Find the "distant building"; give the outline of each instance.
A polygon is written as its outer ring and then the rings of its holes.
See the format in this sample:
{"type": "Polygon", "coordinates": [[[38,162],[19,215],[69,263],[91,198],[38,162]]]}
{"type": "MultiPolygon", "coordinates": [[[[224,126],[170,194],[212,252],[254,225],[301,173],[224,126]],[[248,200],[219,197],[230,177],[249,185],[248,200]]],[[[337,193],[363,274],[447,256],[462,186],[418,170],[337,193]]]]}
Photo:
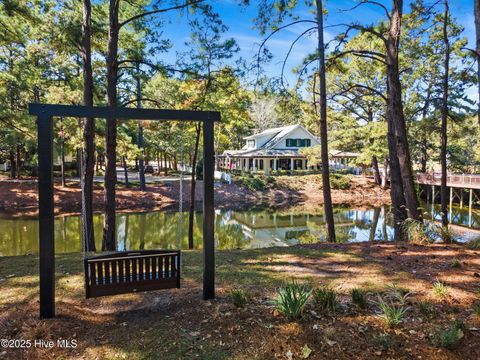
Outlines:
{"type": "MultiPolygon", "coordinates": [[[[319,164],[308,164],[307,158],[300,153],[300,149],[320,145],[320,140],[311,133],[300,124],[268,129],[260,133],[245,137],[245,146],[240,150],[226,150],[223,154],[219,156],[219,166],[225,170],[236,170],[252,172],[263,172],[267,174],[274,170],[298,170],[317,169],[319,164]]],[[[332,154],[331,165],[342,164],[346,165],[360,155],[355,153],[340,152],[334,150],[330,152],[332,154]]]]}

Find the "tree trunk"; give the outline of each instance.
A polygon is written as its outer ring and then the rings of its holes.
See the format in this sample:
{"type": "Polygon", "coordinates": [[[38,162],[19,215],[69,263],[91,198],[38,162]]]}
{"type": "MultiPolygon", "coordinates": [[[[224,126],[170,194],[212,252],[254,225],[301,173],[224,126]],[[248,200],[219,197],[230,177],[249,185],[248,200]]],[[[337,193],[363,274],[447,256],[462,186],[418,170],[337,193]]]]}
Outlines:
{"type": "Polygon", "coordinates": [[[81,179],[82,169],[82,149],[80,148],[78,148],[76,152],[76,177],[77,177],[81,179]]]}
{"type": "Polygon", "coordinates": [[[480,127],[480,86],[478,86],[479,83],[480,85],[480,0],[475,0],[474,3],[475,26],[476,32],[476,43],[477,65],[477,77],[478,97],[479,102],[477,112],[478,120],[478,124],[480,127]]]}
{"type": "Polygon", "coordinates": [[[387,136],[387,140],[389,151],[390,175],[390,196],[391,196],[394,227],[394,241],[400,241],[405,240],[403,229],[403,223],[407,216],[405,206],[405,200],[402,180],[396,144],[394,126],[391,120],[391,110],[387,107],[387,123],[388,129],[387,136]]]}
{"type": "Polygon", "coordinates": [[[376,230],[378,225],[379,218],[381,209],[379,208],[375,208],[374,211],[372,223],[370,230],[369,239],[370,242],[373,242],[375,239],[376,230]]]}
{"type": "Polygon", "coordinates": [[[387,49],[386,55],[387,71],[388,104],[391,120],[394,126],[394,131],[396,139],[396,148],[400,170],[407,213],[407,217],[417,220],[421,220],[421,213],[418,199],[415,188],[408,143],[406,125],[404,114],[402,99],[402,90],[400,81],[398,60],[399,44],[401,28],[402,10],[403,4],[403,0],[394,0],[390,23],[390,27],[386,43],[387,49]]]}
{"type": "Polygon", "coordinates": [[[448,201],[447,176],[447,131],[448,109],[448,95],[449,73],[450,51],[450,46],[448,36],[448,24],[449,14],[448,1],[446,0],[444,2],[445,9],[443,23],[443,39],[445,47],[444,71],[443,82],[443,93],[441,111],[441,152],[440,156],[441,166],[441,188],[440,192],[441,198],[441,208],[442,226],[447,227],[448,225],[448,209],[447,205],[448,201]]]}
{"type": "Polygon", "coordinates": [[[385,158],[384,160],[383,167],[383,171],[381,185],[382,189],[386,189],[387,187],[388,175],[388,171],[389,163],[388,158],[385,158]]]}
{"type": "Polygon", "coordinates": [[[123,156],[122,159],[123,166],[124,172],[125,181],[125,185],[128,189],[129,185],[128,172],[128,169],[127,164],[125,156],[123,156]]]}
{"type": "Polygon", "coordinates": [[[328,241],[333,242],[337,241],[336,240],[333,211],[330,186],[329,175],[328,141],[327,126],[327,110],[326,87],[325,49],[324,45],[323,24],[323,11],[322,0],[316,0],[316,12],[318,32],[318,50],[319,72],[319,77],[320,125],[321,161],[322,165],[322,178],[324,205],[324,209],[327,231],[328,241]]]}
{"type": "Polygon", "coordinates": [[[377,185],[381,185],[381,179],[380,172],[379,170],[377,157],[375,156],[376,155],[372,156],[372,166],[374,174],[374,178],[375,182],[377,185]]]}
{"type": "Polygon", "coordinates": [[[189,249],[193,249],[194,247],[193,231],[194,225],[195,196],[196,188],[196,166],[198,154],[198,150],[201,131],[201,127],[199,124],[195,124],[196,131],[196,135],[194,151],[192,162],[191,187],[189,215],[188,234],[188,243],[189,249]]]}
{"type": "MultiPolygon", "coordinates": [[[[421,150],[421,172],[426,174],[427,166],[428,156],[427,152],[428,148],[427,133],[424,127],[422,133],[422,137],[420,146],[421,150]]],[[[422,122],[426,122],[431,99],[431,88],[433,85],[431,80],[428,87],[424,107],[422,113],[422,122]]]]}
{"type": "Polygon", "coordinates": [[[139,224],[139,228],[140,232],[139,237],[139,250],[144,250],[145,248],[145,233],[147,228],[146,219],[146,214],[142,214],[140,215],[139,224]]]}
{"type": "Polygon", "coordinates": [[[384,207],[383,205],[381,213],[382,215],[382,234],[383,241],[388,241],[387,223],[387,213],[385,205],[384,207]]]}
{"type": "MultiPolygon", "coordinates": [[[[94,141],[95,131],[94,133],[95,121],[93,118],[86,118],[83,122],[83,133],[84,153],[82,157],[82,170],[80,178],[81,188],[81,203],[82,243],[87,251],[96,251],[94,234],[93,213],[93,183],[95,160],[95,146],[94,141]]],[[[83,102],[85,106],[93,106],[93,75],[91,53],[91,0],[83,0],[82,46],[83,74],[83,102]]]]}
{"type": "Polygon", "coordinates": [[[10,176],[13,180],[16,176],[16,166],[15,153],[13,149],[10,149],[9,153],[10,161],[10,176]]]}
{"type": "MultiPolygon", "coordinates": [[[[140,191],[145,191],[146,189],[144,161],[143,157],[144,155],[144,150],[143,127],[141,123],[139,123],[138,130],[138,146],[141,152],[140,158],[138,160],[138,166],[140,186],[140,191]]],[[[142,108],[142,100],[141,102],[142,94],[141,88],[140,73],[139,64],[137,62],[137,108],[142,108]]]]}
{"type": "Polygon", "coordinates": [[[62,187],[64,187],[66,186],[65,177],[65,143],[64,134],[62,134],[61,141],[61,181],[62,187]]]}
{"type": "Polygon", "coordinates": [[[158,150],[156,153],[157,169],[158,175],[160,175],[161,167],[160,157],[160,153],[158,150]]]}
{"type": "MultiPolygon", "coordinates": [[[[102,250],[114,251],[116,242],[115,235],[115,202],[116,170],[116,149],[117,127],[117,120],[109,117],[106,121],[106,142],[105,153],[106,161],[104,191],[104,222],[103,233],[102,250]]],[[[109,33],[107,63],[107,98],[108,106],[113,107],[117,106],[118,54],[119,26],[119,5],[120,1],[114,0],[110,0],[109,7],[109,33]]]]}
{"type": "Polygon", "coordinates": [[[167,154],[168,153],[164,152],[164,175],[166,176],[168,175],[167,160],[167,154]]]}
{"type": "Polygon", "coordinates": [[[17,144],[16,149],[16,172],[17,178],[20,178],[21,176],[22,165],[21,156],[21,145],[19,144],[17,144]]]}

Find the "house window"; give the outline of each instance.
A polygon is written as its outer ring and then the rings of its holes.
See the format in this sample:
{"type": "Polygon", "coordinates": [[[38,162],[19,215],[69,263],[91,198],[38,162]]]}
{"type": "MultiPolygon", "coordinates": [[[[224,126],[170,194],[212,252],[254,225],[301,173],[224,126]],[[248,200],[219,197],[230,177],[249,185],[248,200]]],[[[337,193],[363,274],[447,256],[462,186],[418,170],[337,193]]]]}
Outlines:
{"type": "Polygon", "coordinates": [[[307,147],[311,146],[311,139],[286,139],[286,147],[307,147]]]}
{"type": "Polygon", "coordinates": [[[261,159],[259,161],[259,169],[262,170],[264,169],[264,161],[265,160],[261,159]]]}
{"type": "Polygon", "coordinates": [[[250,148],[254,148],[255,146],[255,140],[248,140],[247,143],[247,147],[250,148]]]}

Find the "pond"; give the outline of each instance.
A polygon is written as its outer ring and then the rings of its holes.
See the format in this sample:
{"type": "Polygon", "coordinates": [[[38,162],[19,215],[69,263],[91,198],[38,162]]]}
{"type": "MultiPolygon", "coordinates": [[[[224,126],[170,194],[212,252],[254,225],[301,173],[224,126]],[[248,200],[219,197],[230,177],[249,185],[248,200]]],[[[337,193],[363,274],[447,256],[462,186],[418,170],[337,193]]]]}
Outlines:
{"type": "MultiPolygon", "coordinates": [[[[253,210],[247,211],[215,210],[216,249],[238,249],[261,248],[277,246],[289,246],[301,243],[314,243],[326,237],[322,208],[315,212],[306,213],[298,209],[287,210],[253,210]]],[[[188,241],[187,236],[188,213],[158,212],[142,213],[117,213],[117,250],[160,249],[187,248],[188,241]]],[[[337,236],[338,242],[355,242],[392,240],[393,234],[389,207],[365,209],[355,209],[344,207],[334,207],[337,236]]],[[[33,218],[0,218],[0,256],[11,256],[38,253],[38,220],[33,218]]],[[[80,236],[80,216],[62,216],[55,219],[55,249],[57,253],[80,252],[82,248],[80,236]]],[[[464,241],[480,235],[480,218],[480,214],[476,210],[470,213],[467,209],[453,208],[452,221],[456,225],[455,230],[464,241]]],[[[202,213],[196,213],[194,224],[195,248],[202,248],[202,213]]],[[[103,218],[102,214],[96,214],[94,218],[95,232],[97,248],[101,249],[101,241],[103,218]]],[[[438,207],[429,205],[425,214],[436,220],[440,219],[438,207]]]]}

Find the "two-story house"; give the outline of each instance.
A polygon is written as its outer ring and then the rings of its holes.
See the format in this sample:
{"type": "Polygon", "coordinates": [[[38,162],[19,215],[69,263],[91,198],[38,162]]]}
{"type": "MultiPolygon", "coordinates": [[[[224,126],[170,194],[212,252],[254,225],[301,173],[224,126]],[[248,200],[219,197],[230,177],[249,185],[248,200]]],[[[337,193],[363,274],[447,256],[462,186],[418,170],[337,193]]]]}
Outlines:
{"type": "Polygon", "coordinates": [[[219,158],[220,167],[227,170],[258,171],[268,173],[272,170],[305,170],[310,167],[306,158],[298,152],[301,148],[320,145],[320,143],[318,139],[301,125],[297,124],[276,128],[268,129],[260,133],[245,137],[245,146],[240,150],[226,150],[219,158]]]}
{"type": "MultiPolygon", "coordinates": [[[[218,163],[220,167],[225,170],[236,170],[254,172],[263,172],[267,174],[272,170],[297,170],[318,169],[320,164],[308,164],[306,157],[300,153],[300,149],[307,147],[316,146],[320,145],[320,140],[311,133],[300,124],[268,129],[260,133],[245,137],[245,146],[240,150],[226,150],[223,154],[218,157],[218,163]]],[[[350,167],[354,164],[355,159],[361,154],[330,149],[329,154],[329,162],[331,167],[338,168],[343,168],[350,167]]]]}

